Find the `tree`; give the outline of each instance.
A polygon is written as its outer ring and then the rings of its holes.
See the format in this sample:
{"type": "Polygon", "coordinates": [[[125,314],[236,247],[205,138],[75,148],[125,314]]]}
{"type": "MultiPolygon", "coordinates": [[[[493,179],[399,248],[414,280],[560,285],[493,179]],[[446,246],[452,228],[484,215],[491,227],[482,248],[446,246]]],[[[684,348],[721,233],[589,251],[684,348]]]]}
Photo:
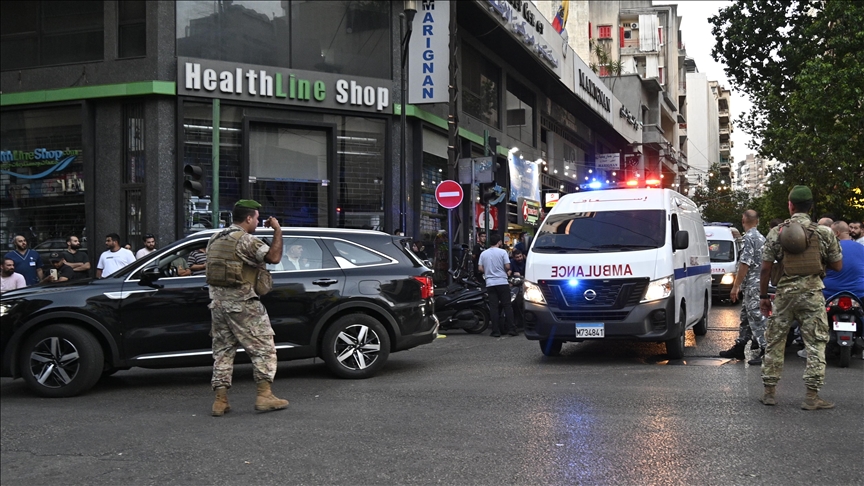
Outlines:
{"type": "MultiPolygon", "coordinates": [[[[751,146],[764,158],[775,159],[782,163],[781,171],[772,179],[779,194],[797,184],[809,185],[814,194],[815,205],[814,214],[831,213],[849,218],[860,218],[864,213],[861,190],[864,185],[864,41],[864,3],[833,0],[740,0],[710,19],[716,41],[712,54],[715,59],[726,64],[725,71],[736,88],[748,94],[754,107],[738,124],[760,144],[751,146]]],[[[784,206],[773,210],[789,213],[784,206]]]]}
{"type": "Polygon", "coordinates": [[[731,187],[731,179],[727,176],[721,176],[719,164],[715,163],[710,167],[707,179],[697,187],[692,198],[695,204],[700,208],[703,220],[707,222],[731,222],[742,231],[741,216],[744,211],[749,208],[749,196],[743,191],[734,191],[731,187]]]}

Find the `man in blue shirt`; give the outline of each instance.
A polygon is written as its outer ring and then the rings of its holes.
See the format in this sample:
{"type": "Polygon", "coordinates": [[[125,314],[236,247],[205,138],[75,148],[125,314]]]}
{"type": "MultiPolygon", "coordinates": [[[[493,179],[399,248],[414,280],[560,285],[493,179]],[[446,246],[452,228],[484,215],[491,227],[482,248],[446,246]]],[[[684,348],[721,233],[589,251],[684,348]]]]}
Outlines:
{"type": "Polygon", "coordinates": [[[39,283],[44,277],[42,268],[43,264],[39,253],[28,248],[28,243],[25,237],[21,235],[16,235],[14,239],[15,250],[7,253],[4,257],[12,259],[15,263],[15,272],[21,274],[24,278],[28,286],[35,285],[39,283]]]}
{"type": "Polygon", "coordinates": [[[864,246],[854,241],[851,237],[847,223],[839,221],[832,224],[832,228],[839,242],[843,256],[843,267],[839,272],[826,268],[826,275],[823,281],[824,286],[823,293],[826,299],[841,291],[848,291],[853,293],[860,299],[864,299],[864,246]]]}

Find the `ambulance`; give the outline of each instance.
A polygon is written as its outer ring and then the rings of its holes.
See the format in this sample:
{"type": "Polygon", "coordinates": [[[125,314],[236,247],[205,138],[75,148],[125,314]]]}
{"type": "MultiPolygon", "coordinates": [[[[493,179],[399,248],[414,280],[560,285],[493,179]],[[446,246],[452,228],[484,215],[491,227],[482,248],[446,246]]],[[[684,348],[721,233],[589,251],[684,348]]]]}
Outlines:
{"type": "Polygon", "coordinates": [[[711,263],[701,215],[697,207],[689,198],[669,189],[639,187],[631,189],[610,189],[569,194],[562,197],[544,220],[529,248],[524,285],[524,314],[526,339],[539,341],[542,353],[551,357],[560,354],[563,343],[599,339],[622,339],[665,343],[668,359],[681,359],[684,353],[686,329],[692,328],[697,336],[706,335],[711,304],[711,263]]]}
{"type": "Polygon", "coordinates": [[[739,250],[736,240],[731,230],[733,224],[712,222],[705,225],[705,232],[708,243],[711,264],[712,286],[712,299],[716,303],[729,299],[731,290],[737,273],[739,250]]]}

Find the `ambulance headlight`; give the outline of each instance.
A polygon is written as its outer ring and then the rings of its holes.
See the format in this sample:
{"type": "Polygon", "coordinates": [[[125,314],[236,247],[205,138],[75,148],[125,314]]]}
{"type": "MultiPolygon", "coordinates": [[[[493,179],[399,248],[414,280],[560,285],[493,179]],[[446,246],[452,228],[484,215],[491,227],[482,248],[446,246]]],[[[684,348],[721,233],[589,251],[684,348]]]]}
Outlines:
{"type": "Polygon", "coordinates": [[[731,273],[725,273],[720,282],[721,285],[732,285],[734,282],[735,278],[735,274],[731,273]]]}
{"type": "Polygon", "coordinates": [[[641,301],[643,303],[663,299],[669,297],[671,294],[673,286],[673,280],[671,276],[666,277],[655,280],[649,283],[641,301]]]}
{"type": "Polygon", "coordinates": [[[546,304],[546,302],[542,292],[539,286],[532,282],[526,280],[523,284],[523,299],[526,301],[539,304],[546,304]]]}

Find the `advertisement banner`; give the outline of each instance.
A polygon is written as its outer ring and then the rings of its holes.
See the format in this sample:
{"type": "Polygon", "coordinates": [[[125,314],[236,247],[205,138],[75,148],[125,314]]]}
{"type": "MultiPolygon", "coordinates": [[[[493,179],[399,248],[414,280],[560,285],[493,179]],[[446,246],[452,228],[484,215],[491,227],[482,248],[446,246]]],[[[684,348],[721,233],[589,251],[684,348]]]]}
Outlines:
{"type": "Polygon", "coordinates": [[[409,41],[408,64],[408,104],[445,103],[449,101],[448,83],[449,79],[449,44],[450,0],[426,0],[419,3],[419,8],[413,22],[413,31],[409,41]]]}
{"type": "Polygon", "coordinates": [[[520,197],[538,201],[541,199],[540,194],[540,171],[538,165],[531,161],[528,161],[511,153],[508,156],[511,189],[510,192],[510,202],[517,202],[520,197]]]}
{"type": "Polygon", "coordinates": [[[598,170],[604,170],[609,171],[620,170],[620,154],[616,153],[610,154],[597,154],[595,157],[595,168],[598,170]]]}

